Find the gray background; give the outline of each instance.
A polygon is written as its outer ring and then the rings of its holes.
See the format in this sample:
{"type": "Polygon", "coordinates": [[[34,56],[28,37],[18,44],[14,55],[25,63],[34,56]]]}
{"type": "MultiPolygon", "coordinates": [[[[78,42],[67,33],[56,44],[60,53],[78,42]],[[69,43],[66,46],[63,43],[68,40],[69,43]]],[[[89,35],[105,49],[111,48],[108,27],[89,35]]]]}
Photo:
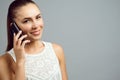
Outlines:
{"type": "MultiPolygon", "coordinates": [[[[67,69],[69,80],[120,80],[120,0],[36,0],[37,4],[39,5],[42,12],[43,18],[44,18],[45,28],[43,36],[43,40],[57,43],[63,46],[65,54],[67,66],[67,69]]],[[[9,3],[13,0],[2,0],[0,3],[0,53],[4,53],[6,46],[7,42],[6,41],[6,20],[7,10],[9,3]]]]}

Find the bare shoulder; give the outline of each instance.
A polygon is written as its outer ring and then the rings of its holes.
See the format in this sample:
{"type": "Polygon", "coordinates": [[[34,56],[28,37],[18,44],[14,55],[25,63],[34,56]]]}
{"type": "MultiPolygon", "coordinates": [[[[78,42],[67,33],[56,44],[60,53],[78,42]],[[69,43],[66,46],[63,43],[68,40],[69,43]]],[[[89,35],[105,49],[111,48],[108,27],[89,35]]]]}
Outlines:
{"type": "Polygon", "coordinates": [[[61,61],[64,57],[64,51],[61,45],[54,43],[52,43],[53,48],[59,60],[60,63],[61,61]]]}
{"type": "Polygon", "coordinates": [[[3,72],[4,69],[7,64],[6,61],[6,54],[2,54],[1,56],[0,54],[0,80],[2,78],[3,72]]]}
{"type": "MultiPolygon", "coordinates": [[[[1,66],[5,68],[4,66],[8,66],[9,65],[11,61],[11,57],[10,54],[6,53],[2,55],[0,55],[0,67],[1,67],[1,66]]],[[[1,69],[1,68],[0,68],[0,69],[1,69]]]]}
{"type": "Polygon", "coordinates": [[[68,80],[67,77],[66,63],[63,49],[60,45],[53,43],[52,46],[53,44],[53,48],[58,58],[60,65],[60,67],[62,75],[62,80],[68,80]]]}
{"type": "Polygon", "coordinates": [[[0,66],[3,66],[1,65],[6,64],[7,58],[7,54],[6,53],[2,55],[0,55],[0,66]]]}
{"type": "Polygon", "coordinates": [[[63,49],[61,45],[54,43],[52,43],[52,45],[55,51],[60,54],[63,54],[63,49]]]}
{"type": "Polygon", "coordinates": [[[6,66],[8,62],[6,61],[8,61],[7,57],[8,55],[6,53],[0,56],[0,74],[2,69],[3,70],[4,67],[5,69],[5,65],[6,66]]]}
{"type": "Polygon", "coordinates": [[[5,80],[6,79],[7,80],[8,76],[9,66],[9,61],[8,54],[6,53],[0,56],[0,80],[5,80]]]}

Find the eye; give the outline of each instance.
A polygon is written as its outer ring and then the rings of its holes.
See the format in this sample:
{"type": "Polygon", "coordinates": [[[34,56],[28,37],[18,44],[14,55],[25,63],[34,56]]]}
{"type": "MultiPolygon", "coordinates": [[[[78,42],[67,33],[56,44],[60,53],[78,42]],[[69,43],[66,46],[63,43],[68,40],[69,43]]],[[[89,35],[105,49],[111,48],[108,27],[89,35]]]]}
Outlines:
{"type": "Polygon", "coordinates": [[[42,18],[41,17],[41,15],[39,15],[35,18],[38,19],[42,18]]]}
{"type": "Polygon", "coordinates": [[[24,20],[23,23],[27,23],[31,20],[24,20]]]}

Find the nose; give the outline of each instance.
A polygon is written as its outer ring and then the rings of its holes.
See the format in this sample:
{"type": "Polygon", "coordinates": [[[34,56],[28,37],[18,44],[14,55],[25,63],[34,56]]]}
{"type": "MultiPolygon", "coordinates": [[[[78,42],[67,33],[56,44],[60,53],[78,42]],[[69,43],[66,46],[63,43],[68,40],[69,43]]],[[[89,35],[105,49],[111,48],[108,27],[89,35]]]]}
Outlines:
{"type": "Polygon", "coordinates": [[[34,20],[33,23],[32,28],[35,29],[38,27],[39,27],[40,22],[36,20],[34,20]]]}

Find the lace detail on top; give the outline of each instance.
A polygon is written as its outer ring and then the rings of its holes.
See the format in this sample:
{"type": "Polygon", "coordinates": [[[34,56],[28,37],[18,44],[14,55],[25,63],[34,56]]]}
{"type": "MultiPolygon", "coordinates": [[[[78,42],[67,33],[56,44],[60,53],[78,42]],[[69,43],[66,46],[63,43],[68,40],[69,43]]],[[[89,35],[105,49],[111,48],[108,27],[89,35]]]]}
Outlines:
{"type": "MultiPolygon", "coordinates": [[[[26,75],[26,80],[62,80],[61,75],[61,73],[58,60],[52,47],[51,43],[45,42],[44,41],[45,47],[43,51],[43,52],[35,54],[26,54],[25,58],[26,57],[25,69],[26,75]]],[[[15,56],[13,53],[14,53],[12,49],[12,51],[7,52],[10,53],[14,60],[16,61],[15,56]]]]}

